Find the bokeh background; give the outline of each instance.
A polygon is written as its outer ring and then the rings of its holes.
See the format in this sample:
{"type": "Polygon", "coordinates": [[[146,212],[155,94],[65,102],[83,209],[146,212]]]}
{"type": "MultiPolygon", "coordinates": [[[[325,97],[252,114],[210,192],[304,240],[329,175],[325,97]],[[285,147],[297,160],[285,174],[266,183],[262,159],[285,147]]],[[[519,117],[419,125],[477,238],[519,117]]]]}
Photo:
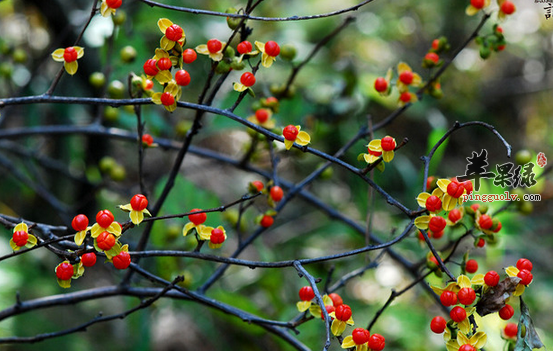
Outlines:
{"type": "MultiPolygon", "coordinates": [[[[312,135],[312,146],[332,155],[364,125],[381,121],[397,107],[397,94],[384,99],[374,92],[373,81],[402,60],[427,79],[430,72],[419,66],[433,39],[446,35],[453,50],[463,43],[479,23],[481,16],[467,17],[464,12],[468,1],[418,0],[376,1],[344,15],[299,22],[249,22],[254,40],[291,44],[298,50],[294,63],[299,63],[320,40],[351,15],[357,19],[324,47],[297,77],[294,94],[282,101],[276,118],[280,125],[300,124],[312,135]]],[[[410,139],[383,173],[374,172],[375,181],[409,208],[416,208],[415,196],[422,190],[422,157],[456,121],[483,121],[494,125],[518,153],[522,149],[552,157],[553,18],[546,19],[545,4],[516,0],[517,12],[501,24],[507,43],[505,50],[482,60],[474,41],[462,51],[441,79],[444,98],[437,100],[427,96],[374,136],[410,139]]],[[[75,213],[87,213],[91,219],[100,208],[114,209],[137,192],[137,160],[135,142],[81,134],[46,136],[37,135],[0,139],[0,213],[55,225],[66,225],[75,213]],[[61,201],[55,208],[38,193],[37,187],[47,189],[61,201]],[[99,166],[108,157],[118,165],[115,174],[102,173],[99,166]]],[[[2,346],[7,350],[200,350],[286,350],[291,348],[259,328],[191,302],[160,300],[153,307],[120,320],[93,326],[88,331],[31,345],[2,346]]],[[[104,71],[113,92],[127,85],[129,72],[142,73],[142,63],[152,56],[161,35],[155,22],[165,16],[185,29],[188,48],[204,43],[211,38],[227,39],[231,32],[224,18],[173,12],[134,1],[124,1],[125,22],[114,30],[112,19],[95,16],[81,43],[86,49],[75,76],[64,75],[54,94],[65,96],[104,96],[107,87],[93,88],[88,79],[93,72],[104,71]],[[123,62],[119,51],[130,45],[138,52],[133,62],[123,62]]],[[[0,2],[0,98],[43,94],[61,66],[49,57],[54,49],[72,45],[89,14],[92,1],[5,0],[0,2]]],[[[534,262],[534,281],[524,296],[545,346],[553,347],[553,288],[551,175],[546,171],[529,191],[542,195],[539,202],[513,204],[498,215],[504,225],[498,243],[478,250],[463,242],[471,257],[478,260],[481,272],[513,265],[522,256],[534,262]]],[[[272,229],[243,254],[244,258],[271,261],[320,256],[363,246],[365,240],[343,223],[333,220],[304,200],[298,199],[280,213],[272,229]]],[[[210,289],[208,295],[267,318],[285,320],[294,318],[298,289],[305,284],[293,269],[265,270],[234,267],[210,289]]],[[[248,182],[260,177],[204,157],[189,155],[162,214],[181,213],[193,208],[208,208],[232,201],[246,192],[248,182]]],[[[307,189],[334,208],[362,224],[371,212],[373,233],[387,240],[408,223],[403,215],[376,195],[369,202],[367,184],[339,167],[333,167],[307,189]]],[[[433,299],[418,286],[396,300],[384,313],[371,331],[385,335],[388,350],[446,350],[441,338],[427,327],[433,315],[440,313],[433,299]]],[[[136,118],[128,108],[70,105],[24,105],[0,109],[0,130],[55,125],[85,125],[95,122],[114,128],[136,131],[136,118]]],[[[46,250],[38,250],[0,263],[0,309],[13,305],[17,293],[22,300],[63,293],[52,272],[59,259],[46,250]]],[[[91,319],[102,310],[107,315],[136,305],[136,298],[116,297],[31,312],[0,322],[0,337],[26,336],[63,329],[91,319]]],[[[355,322],[366,326],[393,290],[403,288],[413,278],[385,254],[378,267],[349,282],[339,293],[353,307],[355,322]]],[[[473,151],[488,150],[490,167],[510,161],[502,143],[486,129],[475,127],[459,130],[441,147],[431,163],[430,174],[446,177],[464,174],[467,158],[473,151]]],[[[221,116],[207,116],[194,144],[238,159],[252,140],[244,127],[221,116]]],[[[141,261],[148,269],[168,279],[184,273],[188,288],[198,288],[218,265],[192,259],[160,258],[141,261]]],[[[147,132],[158,138],[182,141],[195,113],[180,109],[170,115],[157,105],[142,109],[147,132]]],[[[277,17],[323,13],[355,5],[354,0],[263,1],[254,14],[277,17]]],[[[148,149],[145,158],[145,182],[152,197],[159,193],[174,158],[174,150],[148,149]]],[[[281,155],[277,173],[284,179],[297,182],[322,163],[317,157],[293,151],[281,155]]],[[[195,243],[180,236],[184,219],[155,223],[151,248],[193,249],[195,243]]],[[[72,291],[118,283],[121,273],[99,263],[73,284],[72,291]]],[[[291,64],[280,59],[272,68],[258,73],[257,96],[269,96],[290,72],[291,64]]],[[[372,254],[307,267],[316,276],[325,278],[332,266],[334,281],[377,256],[372,254]]],[[[182,101],[196,102],[211,64],[203,56],[188,67],[193,83],[184,90],[182,101]]],[[[299,327],[301,341],[313,349],[323,348],[324,328],[314,320],[299,327]]],[[[423,261],[427,251],[413,234],[394,248],[412,262],[423,261]]],[[[184,1],[166,0],[167,4],[217,11],[245,5],[230,1],[184,1]]],[[[491,315],[482,322],[489,335],[488,351],[503,348],[499,333],[505,322],[491,315]]],[[[225,109],[237,99],[230,83],[240,78],[235,72],[217,95],[214,105],[225,109]]],[[[357,155],[367,149],[361,141],[342,158],[360,168],[357,155]]],[[[259,149],[254,158],[257,167],[271,170],[267,150],[259,149]]],[[[0,254],[9,254],[10,231],[0,228],[0,254]]],[[[246,98],[235,113],[245,117],[251,114],[254,99],[246,98]]],[[[208,217],[208,224],[232,219],[233,211],[208,217]]],[[[256,211],[247,212],[243,230],[252,230],[256,211]]],[[[481,193],[501,193],[505,190],[484,183],[481,193]]],[[[441,247],[462,232],[450,231],[436,246],[441,247]]],[[[494,14],[481,31],[489,35],[496,20],[494,14]]],[[[220,254],[229,255],[234,248],[232,240],[220,254]]],[[[507,203],[491,203],[492,213],[507,203]]],[[[332,350],[341,349],[334,340],[332,350]]],[[[436,277],[428,282],[441,284],[436,277]]]]}

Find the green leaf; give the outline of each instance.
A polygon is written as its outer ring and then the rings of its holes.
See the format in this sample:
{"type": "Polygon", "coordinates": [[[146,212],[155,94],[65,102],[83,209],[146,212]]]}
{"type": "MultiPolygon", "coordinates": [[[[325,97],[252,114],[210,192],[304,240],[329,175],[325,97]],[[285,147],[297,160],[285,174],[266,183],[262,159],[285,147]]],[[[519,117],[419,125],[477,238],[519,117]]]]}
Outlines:
{"type": "Polygon", "coordinates": [[[518,326],[518,331],[517,340],[514,351],[530,351],[534,349],[539,349],[544,347],[544,345],[540,339],[535,329],[527,307],[523,301],[522,296],[520,298],[520,305],[521,315],[518,326]],[[525,330],[524,335],[523,335],[523,329],[525,330]]]}

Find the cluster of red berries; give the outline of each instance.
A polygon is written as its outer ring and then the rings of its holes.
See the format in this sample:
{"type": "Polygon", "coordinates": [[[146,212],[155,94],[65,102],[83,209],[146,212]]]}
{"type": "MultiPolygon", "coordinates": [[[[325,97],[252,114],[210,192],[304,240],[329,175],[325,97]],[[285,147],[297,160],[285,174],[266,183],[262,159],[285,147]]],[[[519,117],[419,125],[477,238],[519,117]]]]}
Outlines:
{"type": "MultiPolygon", "coordinates": [[[[89,218],[83,214],[78,214],[72,219],[71,226],[77,232],[75,235],[75,243],[80,246],[85,242],[85,247],[79,251],[83,252],[80,256],[73,264],[68,260],[62,262],[56,267],[55,272],[58,279],[58,283],[63,287],[70,287],[70,280],[78,278],[84,273],[84,267],[90,267],[94,266],[97,260],[97,252],[103,253],[116,269],[122,270],[128,268],[131,262],[131,257],[128,251],[128,245],[122,245],[119,241],[122,229],[121,225],[116,221],[111,211],[105,209],[98,212],[95,217],[96,223],[89,227],[89,218]],[[93,239],[92,245],[94,250],[86,246],[86,237],[93,239]]],[[[132,211],[141,212],[147,211],[148,200],[143,194],[136,194],[132,198],[128,206],[132,211]]],[[[125,205],[120,207],[125,210],[125,205]]]]}
{"type": "MultiPolygon", "coordinates": [[[[420,87],[423,83],[420,76],[412,71],[408,65],[401,62],[398,66],[398,78],[396,84],[400,93],[399,100],[400,105],[416,102],[418,97],[413,93],[409,91],[409,87],[420,87]]],[[[449,45],[445,36],[433,41],[430,49],[423,59],[422,64],[422,68],[430,68],[440,66],[443,62],[438,54],[449,49],[449,45]]],[[[391,94],[391,81],[393,73],[390,69],[385,77],[379,77],[375,79],[374,86],[375,90],[385,97],[391,94]]],[[[439,81],[434,81],[428,88],[426,92],[434,97],[439,98],[443,95],[439,81]]]]}
{"type": "MultiPolygon", "coordinates": [[[[467,286],[468,278],[462,275],[456,283],[450,283],[445,289],[441,289],[440,301],[446,307],[453,306],[450,312],[450,317],[451,321],[447,322],[443,317],[437,316],[432,319],[430,325],[430,329],[435,333],[440,334],[444,332],[446,328],[450,329],[452,335],[456,335],[458,330],[458,324],[464,322],[468,316],[466,307],[476,305],[476,314],[480,309],[486,314],[493,312],[497,312],[500,318],[504,320],[510,320],[514,315],[514,308],[505,301],[502,307],[493,311],[488,311],[489,307],[479,309],[479,300],[484,297],[495,293],[495,289],[500,283],[500,275],[495,271],[489,271],[484,275],[480,275],[476,283],[473,278],[471,286],[467,286]]],[[[511,279],[515,277],[519,279],[519,286],[523,287],[522,289],[517,288],[513,295],[520,295],[524,287],[531,283],[533,278],[531,271],[533,267],[532,262],[524,258],[517,260],[516,267],[510,267],[506,269],[508,277],[504,279],[511,279]]],[[[509,339],[516,337],[517,331],[516,324],[510,323],[505,327],[504,334],[504,338],[509,339]]],[[[475,273],[478,269],[478,263],[474,260],[467,260],[464,270],[469,273],[475,273]]],[[[493,302],[495,307],[496,301],[493,302]]]]}
{"type": "MultiPolygon", "coordinates": [[[[268,188],[261,181],[257,180],[249,183],[249,191],[252,193],[257,193],[261,192],[267,196],[267,202],[270,207],[274,208],[278,202],[279,202],[283,199],[284,195],[283,189],[277,185],[269,185],[273,182],[269,182],[268,188]]],[[[273,225],[276,212],[271,209],[264,212],[262,215],[258,216],[257,221],[262,227],[267,228],[273,225]]]]}
{"type": "Polygon", "coordinates": [[[148,95],[151,95],[154,102],[164,105],[169,111],[173,111],[176,107],[176,101],[179,99],[182,92],[181,87],[189,85],[191,81],[191,77],[188,71],[183,68],[183,64],[189,64],[195,61],[197,57],[196,50],[189,48],[183,49],[186,37],[183,29],[178,25],[173,23],[167,19],[163,18],[158,21],[158,26],[163,34],[160,44],[161,48],[156,48],[154,57],[146,60],[142,67],[147,78],[147,84],[140,85],[148,95]],[[154,77],[164,88],[162,93],[152,93],[150,90],[153,85],[151,81],[154,77]],[[172,68],[177,68],[177,71],[172,74],[172,68]]]}
{"type": "Polygon", "coordinates": [[[441,38],[434,39],[431,44],[431,47],[427,53],[424,57],[422,63],[422,68],[430,68],[439,66],[443,63],[439,55],[443,52],[447,52],[450,48],[449,44],[446,37],[439,37],[441,38]]]}
{"type": "Polygon", "coordinates": [[[220,248],[227,238],[226,232],[222,226],[215,227],[217,228],[204,225],[207,219],[207,215],[205,211],[198,208],[196,208],[191,210],[188,216],[190,223],[186,224],[183,230],[183,235],[185,236],[194,229],[196,233],[197,240],[207,241],[210,248],[215,249],[220,248]]]}
{"type": "MultiPolygon", "coordinates": [[[[345,331],[346,325],[354,325],[352,317],[352,311],[350,306],[344,303],[342,298],[339,294],[333,293],[323,296],[323,301],[325,305],[325,310],[331,318],[332,325],[331,330],[334,335],[339,336],[345,331]]],[[[369,331],[363,328],[355,328],[350,335],[344,338],[342,344],[342,348],[356,347],[357,350],[361,349],[375,351],[383,350],[385,346],[385,338],[381,335],[375,333],[371,335],[369,331]]],[[[314,304],[312,300],[316,298],[312,286],[305,286],[299,289],[300,302],[298,302],[298,309],[302,312],[309,308],[310,313],[317,318],[325,319],[324,313],[318,304],[314,304]]]]}

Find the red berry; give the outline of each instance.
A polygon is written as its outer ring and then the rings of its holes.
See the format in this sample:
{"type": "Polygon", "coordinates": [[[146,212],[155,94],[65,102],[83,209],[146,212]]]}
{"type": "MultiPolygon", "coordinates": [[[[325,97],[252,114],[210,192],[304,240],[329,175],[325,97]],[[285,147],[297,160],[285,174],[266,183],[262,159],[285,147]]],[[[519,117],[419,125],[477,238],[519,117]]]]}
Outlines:
{"type": "Polygon", "coordinates": [[[222,48],[222,44],[219,40],[215,39],[210,39],[207,43],[207,47],[209,52],[211,53],[215,53],[219,52],[222,48]]]}
{"type": "Polygon", "coordinates": [[[278,44],[276,42],[272,41],[269,41],[265,43],[264,49],[266,54],[270,56],[274,57],[278,56],[280,52],[280,48],[278,44]]]}
{"type": "Polygon", "coordinates": [[[174,24],[166,28],[165,35],[169,40],[174,41],[179,41],[182,37],[184,32],[182,28],[178,25],[174,24]]]}
{"type": "Polygon", "coordinates": [[[488,271],[484,277],[484,281],[486,285],[492,287],[496,286],[499,282],[500,278],[499,274],[495,271],[488,271]]]}
{"type": "Polygon", "coordinates": [[[15,231],[13,234],[12,238],[14,243],[19,247],[22,247],[26,245],[28,241],[28,233],[24,231],[15,231]]]}
{"type": "Polygon", "coordinates": [[[446,290],[445,289],[440,296],[440,300],[442,304],[446,307],[452,306],[456,304],[458,300],[457,295],[452,291],[446,290]]]}
{"type": "Polygon", "coordinates": [[[370,335],[369,331],[365,329],[361,328],[355,328],[352,332],[352,336],[353,340],[356,345],[361,345],[366,343],[369,341],[370,335]]]}
{"type": "Polygon", "coordinates": [[[342,300],[341,296],[336,293],[332,293],[328,295],[330,299],[331,298],[333,302],[333,304],[336,308],[337,307],[343,304],[343,300],[342,300]]]}
{"type": "Polygon", "coordinates": [[[473,185],[471,181],[469,180],[468,180],[461,183],[465,189],[467,193],[467,194],[471,194],[473,190],[473,185]]]}
{"type": "Polygon", "coordinates": [[[173,95],[172,94],[168,92],[164,92],[163,94],[162,92],[160,99],[161,103],[165,106],[170,106],[174,104],[175,103],[175,99],[173,95]]]}
{"type": "Polygon", "coordinates": [[[261,108],[263,109],[258,109],[255,113],[256,118],[259,123],[265,123],[269,118],[269,111],[266,109],[265,109],[261,108]]]}
{"type": "Polygon", "coordinates": [[[381,146],[384,152],[385,151],[392,151],[395,149],[396,145],[395,139],[389,136],[387,136],[381,139],[381,146]]]}
{"type": "Polygon", "coordinates": [[[225,240],[225,235],[224,233],[221,229],[217,228],[216,228],[211,231],[210,240],[213,244],[222,244],[225,240]]]}
{"type": "Polygon", "coordinates": [[[435,256],[431,256],[429,259],[430,263],[431,262],[437,267],[439,266],[438,262],[435,256]]]}
{"type": "Polygon", "coordinates": [[[267,228],[273,225],[274,221],[274,219],[273,217],[268,215],[264,215],[261,220],[260,223],[260,224],[262,227],[267,228]]]}
{"type": "Polygon", "coordinates": [[[434,233],[430,231],[427,233],[429,233],[429,237],[431,237],[435,239],[440,239],[444,234],[444,230],[439,231],[441,232],[434,233]]]}
{"type": "Polygon", "coordinates": [[[270,190],[270,195],[273,200],[273,201],[278,202],[282,200],[283,196],[283,191],[281,187],[279,186],[272,186],[270,190]]]}
{"type": "Polygon", "coordinates": [[[122,251],[117,255],[112,258],[112,261],[115,268],[120,270],[128,268],[131,262],[131,258],[129,253],[125,251],[122,251]]]}
{"type": "Polygon", "coordinates": [[[499,314],[500,318],[504,320],[508,320],[513,317],[514,313],[514,308],[510,305],[506,304],[504,307],[499,310],[499,314]]]}
{"type": "Polygon", "coordinates": [[[161,70],[168,70],[172,67],[172,63],[170,59],[167,57],[161,57],[157,62],[157,67],[161,70]]]}
{"type": "Polygon", "coordinates": [[[402,71],[399,76],[399,80],[403,83],[407,85],[411,84],[414,78],[414,76],[412,72],[410,71],[402,71]]]}
{"type": "Polygon", "coordinates": [[[119,8],[122,4],[122,0],[106,0],[106,5],[111,8],[114,9],[115,9],[119,8]]]}
{"type": "Polygon", "coordinates": [[[472,345],[468,344],[465,344],[458,348],[460,349],[457,350],[462,351],[476,351],[476,350],[472,345]]]}
{"type": "Polygon", "coordinates": [[[148,202],[147,198],[143,195],[141,194],[137,194],[132,197],[132,198],[130,202],[132,209],[136,211],[141,211],[147,208],[148,202]]]}
{"type": "Polygon", "coordinates": [[[498,220],[496,225],[492,225],[492,226],[491,230],[495,233],[497,233],[502,229],[502,225],[500,221],[499,222],[498,220]]]}
{"type": "MultiPolygon", "coordinates": [[[[202,213],[195,213],[188,215],[189,220],[195,225],[199,225],[204,223],[205,222],[207,218],[207,214],[204,212],[202,213]]],[[[195,208],[197,209],[193,209],[189,212],[198,212],[203,210],[199,209],[195,208]]]]}
{"type": "Polygon", "coordinates": [[[425,204],[425,207],[431,212],[439,211],[442,207],[442,202],[440,198],[434,195],[428,197],[425,204]]]}
{"type": "Polygon", "coordinates": [[[459,302],[464,305],[471,305],[474,301],[476,298],[476,294],[474,290],[474,289],[467,287],[460,289],[458,293],[457,292],[459,302]]]}
{"type": "Polygon", "coordinates": [[[56,269],[56,275],[58,279],[63,280],[67,280],[71,279],[74,273],[74,270],[72,265],[68,262],[63,262],[57,266],[56,269]]]}
{"type": "Polygon", "coordinates": [[[143,67],[145,74],[149,76],[155,76],[159,71],[158,67],[157,66],[157,61],[154,59],[149,59],[144,63],[143,67]]]}
{"type": "Polygon", "coordinates": [[[258,191],[262,191],[264,187],[264,186],[263,182],[259,181],[254,181],[250,183],[254,186],[255,186],[255,187],[258,191]]]}
{"type": "Polygon", "coordinates": [[[405,92],[400,95],[400,100],[405,103],[406,103],[410,102],[412,98],[411,93],[407,92],[405,92]]]}
{"type": "Polygon", "coordinates": [[[382,152],[378,151],[375,151],[368,149],[368,153],[371,155],[378,157],[382,155],[382,152]]]}
{"type": "Polygon", "coordinates": [[[465,265],[465,270],[469,273],[475,273],[478,269],[478,264],[476,260],[472,259],[471,259],[467,261],[465,265]]]}
{"type": "MultiPolygon", "coordinates": [[[[418,238],[420,241],[424,241],[424,237],[422,233],[423,232],[419,230],[418,233],[418,238]]],[[[427,232],[428,237],[431,238],[431,232],[429,232],[431,231],[427,232]]]]}
{"type": "Polygon", "coordinates": [[[462,218],[462,214],[460,210],[456,208],[455,208],[448,213],[448,218],[452,223],[456,223],[462,218]]]}
{"type": "Polygon", "coordinates": [[[64,56],[64,61],[68,63],[76,61],[78,57],[78,54],[74,47],[69,47],[64,50],[63,58],[64,56]]]}
{"type": "Polygon", "coordinates": [[[479,238],[478,242],[477,243],[477,247],[481,247],[480,248],[485,246],[486,242],[483,238],[479,238]]]}
{"type": "Polygon", "coordinates": [[[430,327],[433,332],[437,334],[440,334],[444,332],[446,327],[447,322],[444,318],[440,316],[435,316],[432,320],[430,324],[430,327]]]}
{"type": "Polygon", "coordinates": [[[242,41],[242,42],[238,44],[237,49],[238,53],[242,55],[243,54],[250,53],[253,49],[253,48],[252,44],[248,41],[242,41]]]}
{"type": "Polygon", "coordinates": [[[287,140],[293,141],[296,140],[298,133],[299,135],[299,130],[293,125],[289,125],[284,128],[282,133],[283,133],[284,138],[287,140]]]}
{"type": "Polygon", "coordinates": [[[304,301],[308,301],[312,300],[315,296],[315,294],[311,286],[304,286],[299,290],[299,294],[300,300],[304,301]]]}
{"type": "Polygon", "coordinates": [[[378,334],[375,333],[370,336],[369,341],[369,348],[370,350],[379,351],[383,350],[385,346],[385,339],[382,335],[378,334]]]}
{"type": "Polygon", "coordinates": [[[450,312],[450,316],[453,321],[458,323],[463,321],[466,317],[467,316],[466,313],[465,309],[459,306],[455,306],[450,312]]]}
{"type": "Polygon", "coordinates": [[[249,87],[253,86],[256,82],[256,79],[254,75],[250,72],[246,72],[244,73],[243,73],[240,79],[240,81],[244,86],[249,87]]]}
{"type": "Polygon", "coordinates": [[[191,82],[191,78],[189,73],[185,70],[181,69],[176,72],[174,77],[177,84],[181,86],[186,86],[191,82]]]}
{"type": "Polygon", "coordinates": [[[465,189],[463,185],[463,184],[456,182],[450,182],[447,187],[447,194],[454,198],[459,198],[463,193],[465,189]]]}
{"type": "Polygon", "coordinates": [[[475,212],[479,209],[480,205],[478,204],[474,204],[469,207],[475,212]]]}
{"type": "Polygon", "coordinates": [[[426,183],[426,187],[427,191],[430,191],[432,187],[432,183],[434,182],[435,178],[434,176],[429,176],[427,179],[426,183]]]}
{"type": "Polygon", "coordinates": [[[527,285],[528,285],[532,282],[533,278],[533,274],[529,271],[525,269],[522,269],[517,275],[517,277],[521,279],[520,284],[527,285]]]}
{"type": "Polygon", "coordinates": [[[153,137],[149,134],[143,134],[142,136],[142,140],[143,144],[147,144],[145,145],[150,146],[153,144],[153,137]]]}
{"type": "MultiPolygon", "coordinates": [[[[328,314],[330,314],[330,313],[335,311],[335,307],[331,305],[326,305],[325,308],[328,314]]],[[[325,317],[323,311],[321,311],[321,317],[324,321],[325,319],[325,317]]],[[[332,320],[332,317],[331,318],[332,320]]]]}
{"type": "Polygon", "coordinates": [[[440,40],[438,39],[434,39],[432,42],[432,49],[434,50],[438,50],[440,45],[440,40]]]}
{"type": "Polygon", "coordinates": [[[343,304],[342,304],[335,307],[335,315],[338,320],[343,321],[345,322],[349,320],[352,314],[352,312],[350,306],[343,304]]]}
{"type": "Polygon", "coordinates": [[[87,216],[83,214],[78,214],[80,215],[75,216],[72,221],[72,228],[76,231],[82,231],[87,229],[89,222],[87,216]]]}
{"type": "Polygon", "coordinates": [[[503,31],[502,27],[498,26],[497,25],[496,30],[498,33],[503,33],[503,31]]]}
{"type": "Polygon", "coordinates": [[[111,249],[115,244],[116,240],[114,235],[111,234],[106,231],[104,231],[96,238],[96,242],[98,247],[102,250],[107,251],[111,249]]]}
{"type": "Polygon", "coordinates": [[[516,11],[516,7],[515,6],[512,2],[507,0],[502,3],[500,7],[501,12],[502,12],[507,15],[510,15],[516,11]]]}
{"type": "Polygon", "coordinates": [[[97,260],[96,254],[93,252],[89,252],[91,253],[86,253],[81,256],[81,261],[84,267],[92,267],[96,262],[96,258],[97,260]]]}
{"type": "Polygon", "coordinates": [[[96,222],[103,228],[107,228],[112,224],[114,220],[114,216],[113,215],[110,211],[106,209],[107,210],[102,210],[97,213],[96,218],[96,222]]]}
{"type": "Polygon", "coordinates": [[[529,271],[532,271],[533,265],[531,261],[527,259],[523,258],[522,258],[517,261],[516,266],[519,270],[521,270],[525,269],[529,271]]]}
{"type": "Polygon", "coordinates": [[[479,226],[484,230],[487,230],[491,228],[493,224],[493,220],[492,219],[489,215],[485,214],[484,214],[479,217],[478,222],[479,226]]]}
{"type": "Polygon", "coordinates": [[[183,62],[189,64],[195,61],[197,57],[197,54],[195,50],[188,48],[183,51],[182,56],[183,62]]]}
{"type": "Polygon", "coordinates": [[[439,60],[439,55],[433,52],[430,52],[426,54],[424,58],[426,60],[434,62],[434,64],[437,64],[439,60]]]}
{"type": "Polygon", "coordinates": [[[382,93],[387,91],[388,89],[388,84],[384,77],[379,77],[375,80],[374,85],[374,87],[376,91],[382,93]]]}
{"type": "Polygon", "coordinates": [[[434,233],[442,231],[446,226],[446,222],[444,218],[439,216],[433,216],[430,220],[428,225],[429,229],[433,231],[434,233]]]}
{"type": "Polygon", "coordinates": [[[517,324],[513,323],[508,323],[505,327],[504,329],[504,333],[507,338],[513,338],[517,337],[518,329],[518,328],[517,324]]]}
{"type": "Polygon", "coordinates": [[[477,9],[481,9],[483,8],[485,4],[485,0],[471,0],[470,2],[472,6],[476,8],[477,9]]]}
{"type": "Polygon", "coordinates": [[[148,79],[147,78],[144,82],[143,87],[144,90],[151,90],[153,88],[154,84],[152,80],[148,79]]]}

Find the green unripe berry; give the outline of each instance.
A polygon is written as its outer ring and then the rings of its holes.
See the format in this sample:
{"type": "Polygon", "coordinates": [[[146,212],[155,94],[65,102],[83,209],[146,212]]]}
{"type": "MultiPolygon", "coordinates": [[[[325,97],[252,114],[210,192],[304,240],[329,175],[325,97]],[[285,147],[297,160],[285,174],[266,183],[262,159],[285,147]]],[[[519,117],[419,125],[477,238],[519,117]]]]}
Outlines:
{"type": "MultiPolygon", "coordinates": [[[[228,27],[233,30],[235,30],[239,26],[242,19],[237,17],[227,17],[226,19],[228,27]]],[[[237,10],[235,8],[231,7],[226,10],[225,13],[234,14],[238,13],[237,12],[237,10]]]]}
{"type": "Polygon", "coordinates": [[[240,60],[236,57],[234,57],[231,62],[230,67],[234,70],[239,71],[244,69],[246,65],[244,61],[238,61],[240,60]]]}
{"type": "Polygon", "coordinates": [[[284,60],[291,61],[296,57],[297,51],[296,47],[294,45],[290,44],[285,44],[280,47],[280,55],[284,60]]]}
{"type": "Polygon", "coordinates": [[[122,82],[118,80],[114,80],[109,83],[107,91],[110,97],[115,99],[119,99],[123,98],[124,92],[124,86],[122,82]]]}
{"type": "Polygon", "coordinates": [[[120,164],[116,164],[111,170],[109,173],[110,178],[115,181],[120,181],[124,180],[126,176],[126,172],[125,168],[121,165],[120,164]]]}
{"type": "Polygon", "coordinates": [[[109,122],[113,122],[112,123],[118,120],[119,114],[119,109],[111,106],[106,106],[104,109],[103,116],[105,121],[109,122]]]}
{"type": "Polygon", "coordinates": [[[11,78],[11,77],[13,73],[13,67],[11,63],[7,62],[1,62],[0,65],[0,76],[1,76],[5,78],[11,78]]]}
{"type": "Polygon", "coordinates": [[[105,76],[102,72],[93,72],[89,77],[89,82],[94,88],[99,89],[104,86],[106,81],[105,76]]]}
{"type": "Polygon", "coordinates": [[[488,59],[491,54],[491,50],[486,46],[482,46],[479,52],[482,59],[488,59]]]}
{"type": "Polygon", "coordinates": [[[227,46],[224,52],[224,57],[231,58],[233,58],[235,55],[235,51],[230,45],[228,46],[227,46]]]}
{"type": "Polygon", "coordinates": [[[215,69],[215,72],[219,74],[224,74],[229,72],[231,68],[229,63],[223,60],[219,62],[215,69]]]}
{"type": "Polygon", "coordinates": [[[137,55],[137,52],[135,48],[131,46],[126,46],[121,49],[120,54],[121,60],[126,63],[130,63],[134,61],[137,55]]]}
{"type": "Polygon", "coordinates": [[[123,11],[119,9],[120,10],[117,10],[115,15],[113,16],[112,17],[113,23],[116,25],[122,25],[126,20],[126,12],[123,11]]]}
{"type": "Polygon", "coordinates": [[[515,160],[517,164],[522,165],[523,165],[532,161],[532,154],[529,150],[525,149],[518,151],[515,155],[515,160]]]}
{"type": "Polygon", "coordinates": [[[99,168],[102,173],[108,173],[114,168],[117,163],[113,157],[108,156],[104,156],[99,162],[99,168]]]}
{"type": "Polygon", "coordinates": [[[532,202],[528,201],[521,201],[519,206],[518,208],[520,213],[524,215],[528,215],[532,213],[533,211],[534,206],[532,202]]]}
{"type": "Polygon", "coordinates": [[[27,58],[27,53],[25,50],[18,48],[17,50],[16,48],[12,54],[12,58],[15,63],[20,63],[22,64],[26,62],[28,57],[27,58]]]}

